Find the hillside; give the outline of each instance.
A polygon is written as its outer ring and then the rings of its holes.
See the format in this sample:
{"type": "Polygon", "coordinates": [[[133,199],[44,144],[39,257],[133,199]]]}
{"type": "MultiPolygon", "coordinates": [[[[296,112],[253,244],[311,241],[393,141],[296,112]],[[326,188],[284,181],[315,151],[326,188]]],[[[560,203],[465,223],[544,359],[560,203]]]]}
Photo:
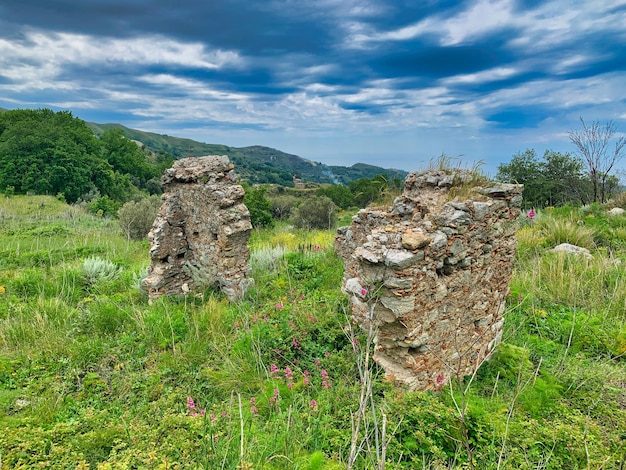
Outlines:
{"type": "Polygon", "coordinates": [[[397,178],[403,179],[408,172],[402,170],[388,169],[376,166],[358,163],[350,167],[325,165],[319,162],[314,162],[293,154],[289,154],[273,148],[261,146],[253,146],[237,148],[224,145],[203,143],[188,139],[159,134],[132,129],[118,124],[99,124],[87,122],[88,127],[98,136],[108,129],[115,128],[122,129],[126,137],[141,142],[154,152],[165,151],[177,159],[187,156],[196,156],[216,154],[227,155],[235,165],[240,176],[251,183],[268,183],[289,186],[293,184],[293,177],[301,178],[305,182],[346,184],[359,178],[371,178],[380,174],[386,174],[390,179],[397,178]]]}

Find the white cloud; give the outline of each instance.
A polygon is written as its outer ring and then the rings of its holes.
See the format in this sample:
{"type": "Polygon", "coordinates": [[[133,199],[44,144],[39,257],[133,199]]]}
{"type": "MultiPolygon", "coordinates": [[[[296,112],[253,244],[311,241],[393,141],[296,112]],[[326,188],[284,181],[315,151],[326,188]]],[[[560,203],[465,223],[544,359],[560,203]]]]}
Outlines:
{"type": "Polygon", "coordinates": [[[77,34],[29,32],[24,41],[14,41],[0,40],[0,75],[16,81],[22,81],[25,87],[41,87],[47,83],[54,88],[60,85],[47,82],[61,73],[64,67],[75,65],[86,66],[104,64],[108,67],[132,63],[141,65],[160,64],[202,68],[207,69],[217,69],[227,66],[241,66],[242,60],[236,52],[217,49],[209,50],[202,43],[186,43],[159,36],[140,37],[124,39],[100,38],[77,34]]]}
{"type": "Polygon", "coordinates": [[[465,74],[453,76],[442,80],[444,84],[449,85],[461,83],[462,84],[477,84],[495,81],[505,79],[513,76],[519,73],[518,69],[511,67],[499,67],[471,74],[465,74]]]}

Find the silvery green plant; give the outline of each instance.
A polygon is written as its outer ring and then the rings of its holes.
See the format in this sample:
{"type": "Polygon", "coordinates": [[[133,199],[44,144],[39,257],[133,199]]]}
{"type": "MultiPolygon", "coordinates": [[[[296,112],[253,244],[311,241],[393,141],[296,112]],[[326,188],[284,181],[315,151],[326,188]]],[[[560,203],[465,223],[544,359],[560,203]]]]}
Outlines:
{"type": "Polygon", "coordinates": [[[101,281],[110,281],[116,279],[120,273],[121,268],[113,262],[95,256],[84,259],[82,267],[82,281],[88,286],[92,286],[101,281]]]}

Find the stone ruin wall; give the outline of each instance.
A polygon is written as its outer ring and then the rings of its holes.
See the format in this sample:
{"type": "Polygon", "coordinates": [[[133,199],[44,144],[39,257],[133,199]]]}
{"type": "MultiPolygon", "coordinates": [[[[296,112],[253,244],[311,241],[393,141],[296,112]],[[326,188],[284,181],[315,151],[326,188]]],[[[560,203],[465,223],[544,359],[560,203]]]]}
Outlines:
{"type": "Polygon", "coordinates": [[[406,385],[411,389],[439,389],[454,376],[471,374],[491,353],[502,338],[504,302],[511,276],[516,246],[514,222],[520,214],[522,185],[505,184],[473,188],[471,199],[451,198],[451,188],[460,182],[471,187],[473,175],[468,171],[458,170],[453,172],[435,171],[409,173],[403,194],[386,210],[364,209],[354,216],[351,225],[338,230],[335,247],[345,266],[343,289],[350,297],[354,319],[364,328],[374,327],[375,359],[384,369],[391,380],[406,385]]]}
{"type": "Polygon", "coordinates": [[[253,281],[248,276],[251,270],[249,263],[250,252],[247,243],[252,229],[248,208],[243,204],[244,190],[233,170],[234,166],[226,156],[206,156],[180,159],[161,177],[164,189],[163,202],[148,237],[151,245],[150,254],[151,264],[143,284],[151,298],[167,295],[182,295],[214,286],[220,289],[231,299],[240,298],[253,281]]]}

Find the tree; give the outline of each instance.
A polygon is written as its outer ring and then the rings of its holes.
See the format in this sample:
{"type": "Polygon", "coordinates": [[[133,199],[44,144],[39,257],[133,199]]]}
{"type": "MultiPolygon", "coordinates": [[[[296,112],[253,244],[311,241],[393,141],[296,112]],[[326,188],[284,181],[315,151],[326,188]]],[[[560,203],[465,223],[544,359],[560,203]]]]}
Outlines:
{"type": "Polygon", "coordinates": [[[361,207],[365,207],[375,201],[380,200],[389,186],[386,175],[380,174],[371,179],[369,178],[363,178],[353,181],[349,185],[349,190],[353,195],[355,204],[361,207]]]}
{"type": "Polygon", "coordinates": [[[496,176],[496,180],[507,183],[515,183],[524,185],[523,198],[524,196],[524,206],[528,208],[533,207],[544,207],[549,199],[548,195],[545,190],[541,168],[541,163],[538,159],[535,151],[531,149],[527,149],[526,151],[517,153],[508,164],[502,164],[498,166],[498,172],[496,176]]]}
{"type": "Polygon", "coordinates": [[[591,199],[591,182],[583,170],[584,165],[581,159],[569,154],[546,150],[541,161],[534,150],[528,148],[525,152],[516,154],[508,164],[502,164],[498,166],[497,180],[508,183],[518,183],[524,185],[524,208],[560,205],[571,203],[587,204],[591,199]]]}
{"type": "Polygon", "coordinates": [[[329,198],[339,207],[344,210],[354,206],[355,203],[353,195],[349,188],[343,185],[330,185],[321,188],[317,190],[317,195],[321,196],[325,196],[329,198]]]}
{"type": "Polygon", "coordinates": [[[271,212],[272,208],[271,202],[265,195],[267,188],[266,186],[262,186],[253,188],[244,183],[243,186],[245,191],[244,202],[250,213],[250,217],[253,227],[271,227],[274,223],[271,212]]]}
{"type": "Polygon", "coordinates": [[[597,121],[588,126],[581,117],[582,130],[570,131],[569,136],[571,142],[575,145],[577,152],[586,164],[591,182],[594,202],[606,202],[608,195],[609,177],[616,164],[624,155],[623,151],[626,144],[626,138],[623,136],[616,138],[614,147],[610,149],[610,144],[616,133],[616,126],[611,120],[603,125],[597,121]]]}
{"type": "MultiPolygon", "coordinates": [[[[63,111],[56,113],[48,109],[38,110],[18,110],[8,111],[0,114],[0,188],[13,187],[17,193],[33,192],[39,194],[55,194],[63,193],[68,202],[73,202],[96,185],[96,181],[106,180],[106,173],[111,170],[109,165],[99,165],[101,144],[82,120],[73,117],[70,112],[63,111]]],[[[104,193],[103,188],[98,188],[104,193]]]]}
{"type": "Polygon", "coordinates": [[[312,229],[333,229],[336,223],[336,207],[332,200],[325,196],[314,196],[305,200],[301,205],[294,209],[292,218],[295,228],[312,229]]]}

